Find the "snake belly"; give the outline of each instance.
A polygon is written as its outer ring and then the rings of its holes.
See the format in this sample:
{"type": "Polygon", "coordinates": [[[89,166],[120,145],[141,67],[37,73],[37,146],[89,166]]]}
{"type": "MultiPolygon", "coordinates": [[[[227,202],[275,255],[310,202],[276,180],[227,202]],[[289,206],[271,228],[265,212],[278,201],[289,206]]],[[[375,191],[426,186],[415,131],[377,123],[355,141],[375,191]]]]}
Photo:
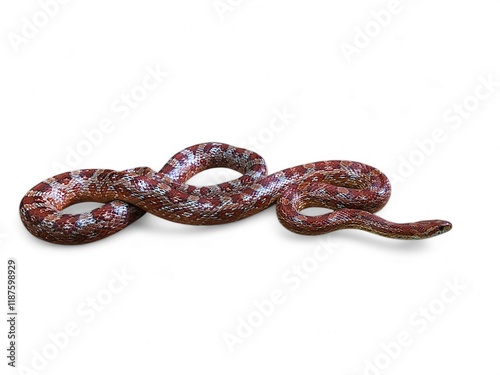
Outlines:
{"type": "Polygon", "coordinates": [[[342,160],[321,161],[297,166],[268,175],[264,159],[255,152],[221,143],[210,142],[191,146],[174,155],[158,173],[146,166],[120,171],[105,169],[85,169],[59,174],[36,185],[25,194],[20,205],[20,215],[23,223],[30,233],[43,240],[59,244],[80,244],[92,242],[109,236],[126,227],[148,212],[164,219],[179,223],[195,225],[213,225],[233,222],[255,214],[276,203],[278,219],[288,229],[296,233],[307,235],[321,234],[341,229],[354,228],[391,238],[408,239],[423,239],[449,231],[452,224],[442,220],[430,220],[411,223],[393,223],[374,214],[386,204],[392,192],[388,178],[377,169],[362,163],[342,160]],[[209,186],[196,186],[185,183],[198,172],[217,167],[226,167],[240,172],[242,176],[231,181],[209,186]],[[82,214],[67,214],[62,210],[76,203],[89,201],[104,203],[101,207],[82,214]],[[331,213],[315,216],[304,215],[300,212],[307,207],[322,207],[332,209],[331,213]]]}

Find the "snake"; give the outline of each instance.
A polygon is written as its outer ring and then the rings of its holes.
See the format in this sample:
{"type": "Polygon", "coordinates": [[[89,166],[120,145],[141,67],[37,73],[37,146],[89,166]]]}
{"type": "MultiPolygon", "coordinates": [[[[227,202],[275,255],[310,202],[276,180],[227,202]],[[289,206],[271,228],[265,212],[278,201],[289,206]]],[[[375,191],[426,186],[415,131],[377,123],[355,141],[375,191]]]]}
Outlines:
{"type": "Polygon", "coordinates": [[[175,154],[158,172],[148,167],[140,167],[119,171],[108,169],[83,169],[62,173],[41,182],[27,192],[22,199],[19,208],[21,220],[28,231],[38,238],[52,243],[68,245],[88,243],[102,239],[118,232],[134,222],[147,212],[173,222],[195,225],[213,225],[234,222],[255,214],[275,204],[278,219],[283,226],[293,232],[304,235],[318,235],[342,229],[358,229],[390,238],[403,239],[422,239],[432,237],[449,231],[452,227],[450,222],[442,220],[428,220],[409,223],[393,223],[374,214],[388,203],[391,192],[391,186],[388,177],[377,169],[366,164],[347,160],[335,160],[307,163],[269,174],[264,159],[254,151],[217,142],[207,142],[188,147],[175,154]],[[231,169],[241,173],[240,177],[229,181],[208,186],[197,186],[187,183],[190,178],[205,170],[222,167],[231,169]],[[95,202],[103,204],[87,213],[71,214],[63,211],[68,207],[79,202],[95,202]],[[308,207],[328,208],[329,212],[314,216],[301,212],[308,207]]]}

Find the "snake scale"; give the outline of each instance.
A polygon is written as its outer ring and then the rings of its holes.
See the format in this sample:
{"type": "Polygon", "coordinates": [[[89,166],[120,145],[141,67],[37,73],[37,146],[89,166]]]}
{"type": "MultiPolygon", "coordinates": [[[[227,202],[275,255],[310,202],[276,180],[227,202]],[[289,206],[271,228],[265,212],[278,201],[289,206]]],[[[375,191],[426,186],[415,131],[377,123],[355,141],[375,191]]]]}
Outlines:
{"type": "Polygon", "coordinates": [[[27,192],[20,203],[20,216],[27,230],[40,239],[59,244],[80,244],[92,242],[114,234],[138,219],[146,212],[174,222],[196,225],[209,225],[233,222],[257,213],[276,203],[278,219],[288,229],[299,234],[314,235],[347,228],[360,229],[390,238],[409,239],[423,239],[449,231],[452,224],[442,220],[432,220],[400,224],[390,222],[375,215],[388,201],[391,191],[389,180],[382,172],[368,165],[351,161],[338,160],[309,163],[290,168],[268,175],[264,159],[255,152],[221,143],[210,142],[191,146],[174,155],[159,172],[146,167],[117,171],[106,169],[85,169],[59,174],[40,183],[27,192]],[[198,172],[216,167],[230,168],[243,174],[239,178],[216,185],[199,187],[185,183],[198,172]],[[89,201],[105,203],[90,212],[78,214],[63,213],[65,208],[76,203],[89,201]],[[318,216],[307,216],[300,212],[307,207],[325,207],[334,211],[318,216]]]}

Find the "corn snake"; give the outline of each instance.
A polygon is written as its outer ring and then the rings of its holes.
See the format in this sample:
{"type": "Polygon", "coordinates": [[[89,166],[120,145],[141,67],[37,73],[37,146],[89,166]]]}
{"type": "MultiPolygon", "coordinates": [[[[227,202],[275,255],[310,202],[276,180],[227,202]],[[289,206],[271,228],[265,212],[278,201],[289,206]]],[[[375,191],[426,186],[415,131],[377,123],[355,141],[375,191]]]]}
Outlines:
{"type": "Polygon", "coordinates": [[[106,169],[85,169],[59,174],[40,183],[27,192],[20,203],[20,215],[23,223],[30,233],[41,239],[58,244],[84,244],[104,238],[121,230],[148,212],[174,222],[196,225],[209,225],[233,222],[258,213],[276,202],[278,219],[288,229],[296,233],[310,235],[327,233],[338,229],[355,228],[392,238],[409,239],[423,239],[447,232],[451,229],[451,223],[441,220],[431,220],[400,224],[390,222],[373,214],[386,205],[391,193],[391,188],[388,178],[377,169],[362,163],[341,160],[323,161],[296,166],[268,175],[264,159],[255,152],[221,143],[210,142],[191,146],[174,155],[158,173],[147,167],[117,171],[106,169]],[[226,167],[240,172],[242,176],[234,180],[215,185],[198,187],[185,183],[193,176],[201,171],[216,167],[226,167]],[[99,202],[105,204],[89,212],[80,214],[68,214],[61,211],[72,204],[87,201],[99,202]],[[307,207],[329,207],[333,212],[317,216],[307,216],[300,212],[307,207]]]}

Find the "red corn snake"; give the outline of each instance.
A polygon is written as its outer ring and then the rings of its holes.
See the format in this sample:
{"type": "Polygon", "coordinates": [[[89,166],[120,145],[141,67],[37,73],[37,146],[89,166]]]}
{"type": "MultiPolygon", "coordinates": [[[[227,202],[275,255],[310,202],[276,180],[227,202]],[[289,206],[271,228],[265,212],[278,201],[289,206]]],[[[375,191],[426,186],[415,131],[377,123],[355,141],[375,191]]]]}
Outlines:
{"type": "Polygon", "coordinates": [[[296,166],[268,175],[264,159],[254,152],[225,144],[212,142],[191,146],[174,155],[158,173],[147,167],[134,168],[120,172],[106,169],[86,169],[63,173],[43,181],[28,191],[20,203],[20,214],[25,227],[38,238],[58,244],[84,244],[104,238],[121,230],[148,212],[174,222],[197,225],[209,225],[233,222],[257,213],[277,202],[278,219],[285,227],[294,232],[308,235],[321,234],[340,229],[355,228],[392,238],[409,239],[423,239],[447,232],[451,229],[451,223],[440,220],[432,220],[401,224],[392,223],[373,214],[384,206],[390,197],[391,189],[388,178],[380,171],[365,164],[349,161],[323,161],[296,166]],[[240,178],[217,185],[198,187],[185,183],[194,175],[204,170],[217,167],[227,167],[242,173],[240,178]],[[68,214],[61,211],[74,203],[90,201],[106,203],[90,212],[79,214],[68,214]],[[307,216],[300,212],[307,207],[329,207],[333,212],[317,216],[307,216]]]}

